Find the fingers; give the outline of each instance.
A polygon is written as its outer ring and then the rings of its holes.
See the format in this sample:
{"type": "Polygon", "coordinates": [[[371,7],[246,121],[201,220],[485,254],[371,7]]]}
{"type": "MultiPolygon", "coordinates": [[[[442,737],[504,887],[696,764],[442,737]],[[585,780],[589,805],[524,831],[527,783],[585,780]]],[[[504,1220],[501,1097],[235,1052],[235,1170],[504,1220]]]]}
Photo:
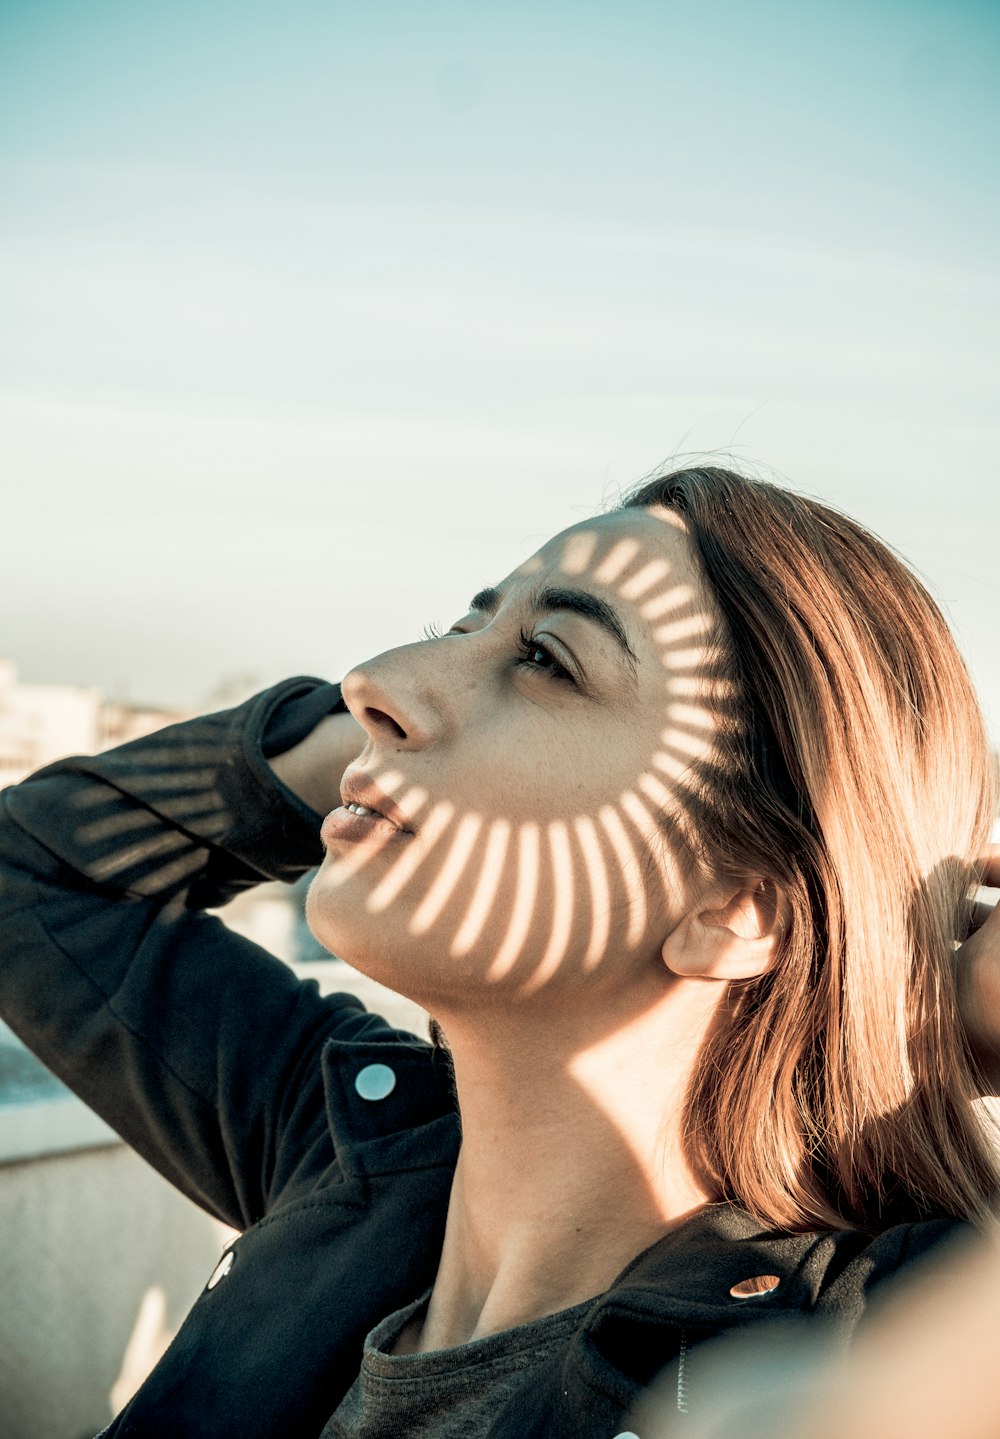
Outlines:
{"type": "Polygon", "coordinates": [[[985,901],[978,901],[974,904],[968,932],[970,936],[978,931],[996,911],[996,905],[985,901]]]}
{"type": "MultiPolygon", "coordinates": [[[[981,889],[1000,888],[1000,845],[992,845],[980,861],[981,877],[981,889]]],[[[973,936],[997,911],[996,901],[979,897],[974,904],[968,934],[973,936]]]]}
{"type": "Polygon", "coordinates": [[[981,859],[982,871],[983,876],[981,882],[984,887],[1000,888],[1000,844],[992,844],[981,859]]]}

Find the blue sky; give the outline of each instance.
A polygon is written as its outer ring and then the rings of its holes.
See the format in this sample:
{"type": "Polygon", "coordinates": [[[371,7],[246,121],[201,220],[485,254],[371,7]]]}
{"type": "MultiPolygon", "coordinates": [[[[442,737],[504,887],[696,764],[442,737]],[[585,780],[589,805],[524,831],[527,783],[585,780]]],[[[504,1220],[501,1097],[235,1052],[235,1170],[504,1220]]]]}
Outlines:
{"type": "Polygon", "coordinates": [[[720,450],[858,515],[908,556],[948,609],[1000,734],[999,510],[1000,192],[997,182],[1000,6],[967,3],[440,5],[34,3],[0,3],[0,437],[4,491],[3,642],[27,677],[97,684],[152,701],[197,703],[221,676],[329,672],[463,611],[468,595],[671,454],[720,450]]]}

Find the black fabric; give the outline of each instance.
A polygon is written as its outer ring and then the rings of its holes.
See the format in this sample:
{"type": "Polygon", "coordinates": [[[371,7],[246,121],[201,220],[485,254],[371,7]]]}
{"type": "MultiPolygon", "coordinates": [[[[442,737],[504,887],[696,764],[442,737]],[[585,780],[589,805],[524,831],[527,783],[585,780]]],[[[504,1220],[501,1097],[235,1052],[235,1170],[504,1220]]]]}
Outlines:
{"type": "MultiPolygon", "coordinates": [[[[265,877],[292,881],[320,859],[319,818],[276,781],[264,754],[289,748],[340,701],[336,686],[296,678],[234,709],[178,725],[100,756],[61,762],[0,795],[0,1011],[27,1044],[172,1183],[213,1214],[242,1230],[228,1277],[200,1297],[167,1354],[107,1434],[155,1439],[268,1439],[272,1436],[317,1436],[358,1373],[364,1337],[380,1321],[427,1290],[435,1274],[460,1134],[448,1067],[430,1046],[371,1015],[351,996],[328,996],[203,911],[265,877]],[[361,1067],[387,1062],[398,1076],[392,1095],[376,1104],[359,1099],[353,1083],[361,1067]]],[[[681,1346],[776,1315],[824,1315],[844,1337],[859,1323],[872,1288],[959,1229],[951,1220],[899,1227],[871,1240],[855,1233],[772,1236],[731,1206],[711,1206],[640,1256],[592,1307],[575,1337],[517,1401],[499,1408],[486,1439],[612,1439],[653,1371],[674,1361],[681,1346]],[[760,1273],[782,1280],[774,1294],[744,1302],[729,1295],[733,1283],[760,1273]]]]}
{"type": "Polygon", "coordinates": [[[266,759],[271,759],[294,747],[327,715],[347,711],[338,685],[318,682],[312,687],[303,687],[298,695],[284,695],[281,703],[271,708],[261,735],[261,750],[266,759]]]}

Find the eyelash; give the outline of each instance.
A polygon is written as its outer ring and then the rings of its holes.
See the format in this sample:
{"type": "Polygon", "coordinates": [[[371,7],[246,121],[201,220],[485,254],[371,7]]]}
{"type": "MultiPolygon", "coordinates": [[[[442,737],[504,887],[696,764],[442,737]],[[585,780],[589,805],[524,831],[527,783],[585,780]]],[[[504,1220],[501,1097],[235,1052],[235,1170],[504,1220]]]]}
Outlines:
{"type": "MultiPolygon", "coordinates": [[[[545,644],[540,642],[522,627],[518,637],[518,663],[530,669],[546,674],[555,682],[576,685],[574,677],[545,644]],[[545,657],[544,662],[539,662],[532,657],[537,654],[545,657]]],[[[432,622],[424,627],[421,634],[422,640],[433,640],[443,637],[444,633],[438,625],[432,622]]]]}
{"type": "Polygon", "coordinates": [[[575,679],[568,669],[559,661],[545,644],[538,641],[522,627],[519,635],[518,646],[520,656],[519,663],[530,669],[548,674],[552,680],[561,683],[575,684],[575,679]],[[539,663],[532,658],[536,654],[544,655],[547,663],[539,663]]]}

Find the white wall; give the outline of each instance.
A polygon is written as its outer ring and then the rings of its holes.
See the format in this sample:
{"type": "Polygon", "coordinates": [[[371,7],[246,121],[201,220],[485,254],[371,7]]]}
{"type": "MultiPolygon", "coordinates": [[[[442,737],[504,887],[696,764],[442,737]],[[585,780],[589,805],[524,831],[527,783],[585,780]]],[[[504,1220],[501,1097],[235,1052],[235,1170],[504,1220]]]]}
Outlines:
{"type": "MultiPolygon", "coordinates": [[[[120,1142],[107,1143],[107,1131],[78,1101],[68,1098],[0,1109],[0,1439],[81,1439],[105,1426],[148,1372],[206,1282],[230,1232],[196,1208],[120,1142]]],[[[296,967],[304,977],[317,977],[322,991],[351,990],[398,1025],[423,1032],[426,1021],[420,1009],[335,960],[296,967]]],[[[265,891],[263,937],[281,940],[284,918],[265,891]]]]}
{"type": "Polygon", "coordinates": [[[0,1165],[0,1434],[3,1439],[80,1439],[103,1428],[113,1415],[110,1393],[122,1373],[123,1361],[145,1297],[160,1288],[165,1300],[164,1322],[145,1337],[146,1359],[154,1359],[157,1343],[175,1329],[209,1277],[228,1232],[186,1200],[121,1143],[108,1147],[0,1165]]]}

